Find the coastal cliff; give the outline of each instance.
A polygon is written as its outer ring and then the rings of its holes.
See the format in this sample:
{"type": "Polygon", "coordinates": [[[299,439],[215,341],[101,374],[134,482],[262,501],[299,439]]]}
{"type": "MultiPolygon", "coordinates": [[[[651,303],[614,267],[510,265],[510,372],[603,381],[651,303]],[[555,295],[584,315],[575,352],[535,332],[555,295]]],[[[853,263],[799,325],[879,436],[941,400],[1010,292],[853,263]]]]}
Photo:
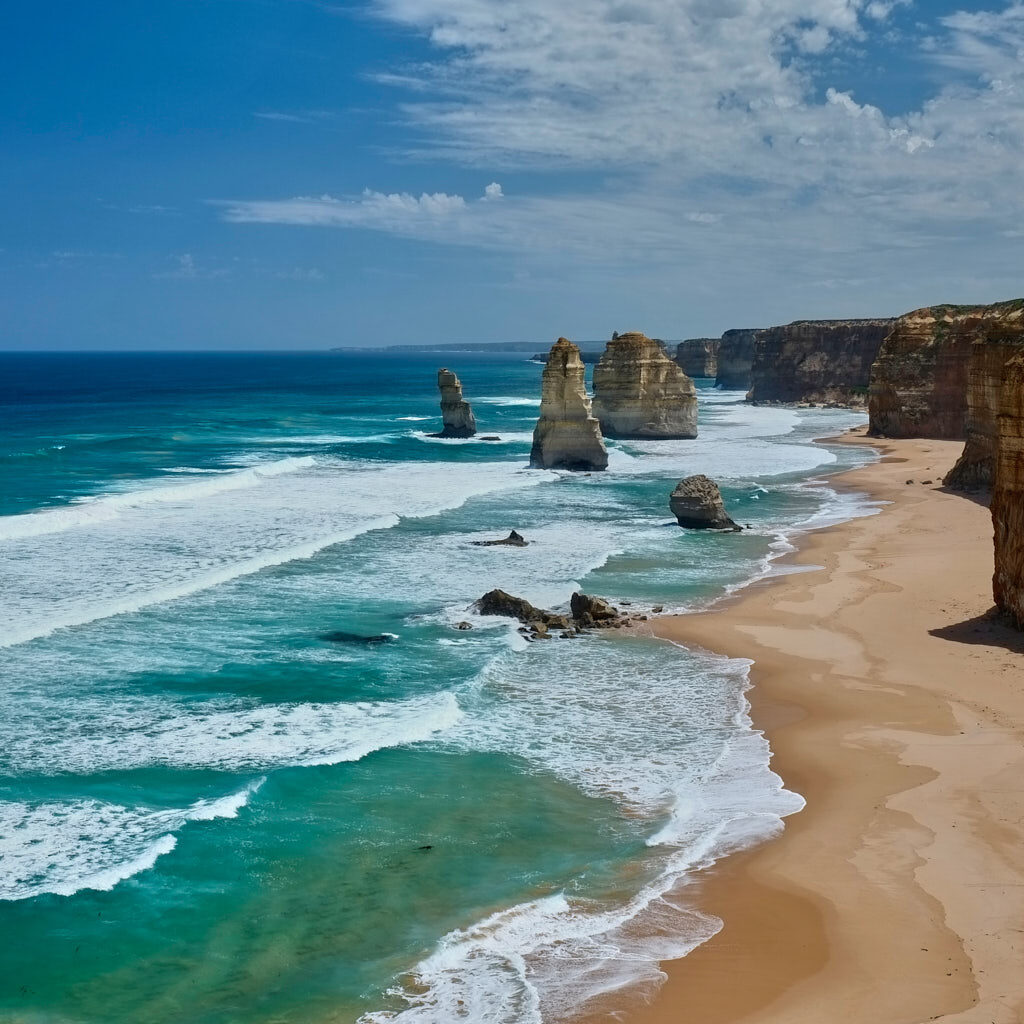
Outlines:
{"type": "Polygon", "coordinates": [[[676,350],[675,361],[690,378],[716,378],[718,373],[718,355],[721,342],[720,338],[697,338],[684,340],[678,343],[676,350]]]}
{"type": "Polygon", "coordinates": [[[1004,390],[1008,386],[1004,377],[1010,360],[1024,351],[1024,300],[992,306],[971,346],[967,383],[967,404],[965,428],[966,441],[963,453],[944,481],[949,486],[964,490],[986,488],[992,485],[998,429],[997,423],[1004,390]]]}
{"type": "Polygon", "coordinates": [[[607,467],[608,458],[598,421],[592,414],[591,403],[585,389],[585,368],[578,348],[566,338],[560,338],[551,348],[543,373],[540,416],[534,432],[530,463],[533,468],[560,468],[579,471],[602,470],[607,467]]]}
{"type": "Polygon", "coordinates": [[[870,433],[875,436],[900,437],[963,438],[966,434],[968,402],[968,380],[974,341],[985,339],[994,322],[1020,302],[1010,302],[986,306],[966,306],[944,305],[919,309],[900,317],[883,344],[871,373],[869,392],[870,433]]]}
{"type": "Polygon", "coordinates": [[[476,423],[470,404],[464,399],[460,380],[456,374],[446,368],[438,370],[438,385],[441,397],[440,402],[443,426],[441,431],[435,436],[447,438],[467,438],[476,434],[476,423]]]}
{"type": "Polygon", "coordinates": [[[721,388],[748,390],[751,384],[751,372],[754,358],[756,337],[760,329],[733,329],[725,332],[720,339],[716,380],[716,385],[721,388]]]}
{"type": "Polygon", "coordinates": [[[871,368],[885,339],[895,325],[894,318],[799,321],[757,332],[751,372],[751,388],[748,397],[753,403],[774,402],[812,402],[821,404],[862,405],[866,404],[871,368]]]}
{"type": "Polygon", "coordinates": [[[638,332],[630,332],[612,337],[594,371],[594,389],[593,412],[605,436],[624,439],[671,438],[693,438],[697,436],[697,402],[695,384],[666,353],[658,342],[638,332]]]}
{"type": "Polygon", "coordinates": [[[997,607],[1008,616],[1018,628],[1024,629],[1024,352],[1011,358],[1004,368],[1003,381],[995,424],[996,432],[994,483],[991,508],[995,542],[995,569],[993,579],[993,591],[997,607]]]}

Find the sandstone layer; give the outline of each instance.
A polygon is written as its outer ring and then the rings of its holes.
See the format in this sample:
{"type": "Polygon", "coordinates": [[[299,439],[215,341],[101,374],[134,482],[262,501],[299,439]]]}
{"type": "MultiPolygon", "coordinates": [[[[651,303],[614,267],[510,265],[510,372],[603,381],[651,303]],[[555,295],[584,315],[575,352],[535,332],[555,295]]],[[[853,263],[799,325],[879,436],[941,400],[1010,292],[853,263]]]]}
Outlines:
{"type": "Polygon", "coordinates": [[[885,339],[895,325],[894,318],[800,321],[758,332],[751,371],[751,388],[748,398],[754,402],[808,402],[827,404],[863,406],[866,402],[871,368],[885,339]]]}
{"type": "Polygon", "coordinates": [[[434,436],[449,438],[467,438],[476,434],[476,422],[469,403],[464,399],[460,380],[456,374],[446,368],[438,370],[438,386],[441,394],[442,430],[434,436]]]}
{"type": "Polygon", "coordinates": [[[692,378],[716,378],[718,373],[718,356],[721,340],[717,338],[698,338],[682,340],[677,346],[675,360],[685,373],[692,378]]]}
{"type": "Polygon", "coordinates": [[[720,340],[716,381],[717,386],[722,388],[748,390],[750,386],[756,339],[759,329],[733,329],[725,332],[720,340]]]}
{"type": "Polygon", "coordinates": [[[739,531],[741,528],[727,514],[718,484],[703,474],[682,479],[670,495],[670,509],[681,527],[693,529],[706,529],[739,531]]]}
{"type": "Polygon", "coordinates": [[[995,541],[995,565],[993,588],[996,605],[1019,628],[1024,629],[1024,353],[1012,357],[1005,367],[996,423],[996,447],[993,493],[991,506],[995,541]]]}
{"type": "Polygon", "coordinates": [[[540,416],[534,432],[530,461],[531,467],[553,469],[557,468],[581,471],[604,470],[609,462],[598,421],[592,414],[591,403],[585,388],[585,368],[578,348],[566,338],[560,338],[551,348],[543,373],[540,416]]]}
{"type": "Polygon", "coordinates": [[[989,306],[965,306],[945,305],[919,309],[899,318],[883,345],[872,369],[869,391],[870,433],[874,436],[893,437],[965,438],[967,428],[968,404],[968,381],[974,342],[986,340],[997,322],[1021,307],[1018,300],[989,306]]]}
{"type": "Polygon", "coordinates": [[[593,411],[605,436],[624,439],[693,438],[697,436],[697,402],[695,384],[666,353],[659,343],[638,332],[629,332],[612,337],[594,371],[594,390],[593,411]]]}
{"type": "Polygon", "coordinates": [[[984,329],[979,331],[971,346],[967,383],[966,442],[962,455],[944,481],[948,486],[964,490],[986,488],[992,486],[997,434],[997,422],[1005,384],[1004,374],[1009,360],[1024,351],[1024,301],[992,307],[984,322],[984,329]]]}

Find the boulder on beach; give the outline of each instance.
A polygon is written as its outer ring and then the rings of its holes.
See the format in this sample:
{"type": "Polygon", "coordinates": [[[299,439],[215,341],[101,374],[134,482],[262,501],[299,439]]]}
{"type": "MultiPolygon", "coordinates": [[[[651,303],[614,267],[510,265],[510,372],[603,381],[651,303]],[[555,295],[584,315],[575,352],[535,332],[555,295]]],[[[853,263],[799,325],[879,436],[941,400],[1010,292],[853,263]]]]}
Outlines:
{"type": "Polygon", "coordinates": [[[718,485],[705,475],[696,475],[684,479],[679,482],[670,497],[670,507],[680,526],[692,529],[729,530],[737,532],[742,529],[727,515],[718,485]]]}

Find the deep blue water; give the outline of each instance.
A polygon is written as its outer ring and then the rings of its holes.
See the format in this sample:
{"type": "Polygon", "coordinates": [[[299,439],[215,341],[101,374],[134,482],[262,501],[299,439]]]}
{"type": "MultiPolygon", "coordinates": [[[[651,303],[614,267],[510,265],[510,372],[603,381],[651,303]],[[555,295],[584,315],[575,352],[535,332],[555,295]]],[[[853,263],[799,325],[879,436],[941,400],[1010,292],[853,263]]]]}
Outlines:
{"type": "Polygon", "coordinates": [[[860,419],[838,411],[746,408],[740,394],[702,389],[698,440],[612,444],[609,472],[584,476],[527,469],[541,368],[522,357],[448,355],[489,441],[437,441],[436,355],[0,355],[0,977],[0,1020],[102,1024],[353,1021],[558,1021],[608,983],[653,984],[657,959],[679,954],[718,927],[694,907],[660,899],[677,879],[718,855],[771,834],[800,803],[769,770],[767,746],[745,718],[746,665],[684,651],[644,636],[614,634],[528,646],[506,621],[475,616],[471,602],[496,585],[546,606],[560,606],[578,586],[640,609],[695,607],[764,572],[794,533],[863,510],[827,486],[826,475],[867,456],[811,443],[860,419]],[[680,531],[669,519],[666,497],[681,475],[714,475],[744,533],[708,536],[680,531]],[[525,549],[473,547],[516,528],[531,541],[525,549]],[[324,638],[332,632],[395,636],[386,644],[337,643],[324,638]]]}

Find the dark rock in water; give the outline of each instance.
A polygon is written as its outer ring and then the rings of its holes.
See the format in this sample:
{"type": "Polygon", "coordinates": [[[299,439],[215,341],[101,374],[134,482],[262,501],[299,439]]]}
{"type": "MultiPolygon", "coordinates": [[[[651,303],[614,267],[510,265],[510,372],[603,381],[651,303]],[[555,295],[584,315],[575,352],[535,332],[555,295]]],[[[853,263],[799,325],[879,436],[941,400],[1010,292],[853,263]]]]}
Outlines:
{"type": "Polygon", "coordinates": [[[455,629],[462,631],[470,630],[473,628],[472,624],[467,621],[461,621],[455,625],[455,629]]]}
{"type": "Polygon", "coordinates": [[[321,639],[331,642],[340,643],[375,644],[391,643],[399,638],[395,635],[388,633],[373,635],[365,635],[342,631],[337,631],[322,635],[321,639]]]}
{"type": "Polygon", "coordinates": [[[509,617],[517,619],[525,625],[538,621],[544,621],[546,615],[551,614],[538,609],[525,599],[513,596],[499,589],[495,589],[489,592],[476,602],[476,609],[480,614],[509,617]]]}
{"type": "Polygon", "coordinates": [[[571,608],[572,618],[561,614],[536,608],[529,602],[500,590],[494,590],[483,596],[476,604],[476,610],[485,615],[498,615],[517,619],[524,624],[517,631],[533,640],[552,639],[552,630],[562,630],[564,635],[575,636],[590,628],[610,628],[628,624],[630,620],[621,614],[605,600],[578,593],[572,595],[571,608]]]}
{"type": "Polygon", "coordinates": [[[574,619],[579,620],[588,618],[595,623],[609,622],[620,618],[620,612],[603,599],[576,592],[572,596],[570,602],[571,612],[574,619]]]}
{"type": "Polygon", "coordinates": [[[433,849],[432,843],[427,845],[422,845],[417,848],[418,851],[429,851],[433,849]]]}
{"type": "Polygon", "coordinates": [[[517,531],[512,530],[506,538],[495,540],[470,542],[475,546],[509,546],[526,547],[528,543],[517,531]]]}
{"type": "Polygon", "coordinates": [[[739,531],[743,529],[731,519],[726,512],[718,485],[705,475],[696,475],[684,479],[679,482],[670,497],[670,507],[680,526],[693,529],[706,529],[739,531]]]}
{"type": "Polygon", "coordinates": [[[489,435],[487,436],[481,436],[478,440],[492,442],[501,441],[501,437],[496,435],[489,435]]]}

